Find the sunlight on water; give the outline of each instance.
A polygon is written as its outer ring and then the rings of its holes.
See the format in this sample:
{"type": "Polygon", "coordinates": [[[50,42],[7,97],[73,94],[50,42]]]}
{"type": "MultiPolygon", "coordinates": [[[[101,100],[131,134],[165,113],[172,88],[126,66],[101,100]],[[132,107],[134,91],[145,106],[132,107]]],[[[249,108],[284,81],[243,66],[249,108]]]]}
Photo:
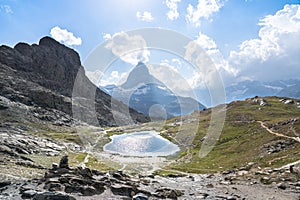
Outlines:
{"type": "Polygon", "coordinates": [[[171,142],[160,136],[158,132],[150,131],[145,131],[143,132],[136,132],[127,134],[117,135],[111,136],[112,141],[104,146],[103,148],[105,152],[115,153],[123,155],[136,156],[165,156],[173,154],[178,151],[179,151],[179,147],[171,142]]]}

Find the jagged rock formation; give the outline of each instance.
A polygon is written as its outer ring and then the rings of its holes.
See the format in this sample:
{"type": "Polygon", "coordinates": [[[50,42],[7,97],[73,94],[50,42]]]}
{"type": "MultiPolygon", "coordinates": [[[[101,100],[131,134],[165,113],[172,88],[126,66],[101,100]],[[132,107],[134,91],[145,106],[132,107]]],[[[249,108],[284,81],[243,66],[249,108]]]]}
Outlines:
{"type": "MultiPolygon", "coordinates": [[[[116,108],[114,114],[125,124],[130,122],[127,115],[122,114],[123,110],[128,110],[125,105],[117,101],[111,99],[111,97],[94,86],[85,75],[78,53],[71,49],[61,44],[49,37],[45,37],[40,40],[38,44],[29,45],[24,43],[19,43],[13,48],[6,46],[0,46],[0,73],[1,77],[0,84],[0,96],[14,102],[19,102],[28,106],[40,107],[45,110],[49,110],[53,109],[72,116],[72,100],[74,108],[85,115],[79,118],[88,123],[113,126],[116,125],[112,111],[112,107],[116,108]],[[82,99],[74,104],[74,84],[76,80],[80,83],[76,89],[75,98],[82,99]],[[95,104],[95,107],[88,106],[81,102],[88,102],[87,105],[95,104]],[[95,115],[95,119],[90,118],[95,115]]],[[[132,109],[128,109],[133,122],[146,122],[148,119],[141,114],[132,109]]],[[[1,111],[6,107],[0,107],[1,111]]]]}

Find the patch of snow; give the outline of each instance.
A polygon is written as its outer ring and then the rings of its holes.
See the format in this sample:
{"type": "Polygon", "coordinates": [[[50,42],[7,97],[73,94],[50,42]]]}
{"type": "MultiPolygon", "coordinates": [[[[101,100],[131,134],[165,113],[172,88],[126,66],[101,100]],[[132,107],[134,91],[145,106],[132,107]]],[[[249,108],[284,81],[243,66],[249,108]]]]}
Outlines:
{"type": "Polygon", "coordinates": [[[277,90],[279,91],[283,89],[282,87],[278,87],[269,85],[263,85],[264,87],[272,89],[277,90]]]}
{"type": "Polygon", "coordinates": [[[279,81],[280,83],[287,87],[295,86],[297,84],[288,84],[283,81],[279,81]]]}
{"type": "Polygon", "coordinates": [[[151,89],[148,87],[145,87],[137,89],[134,93],[137,95],[145,94],[151,89]]]}
{"type": "Polygon", "coordinates": [[[160,86],[158,85],[157,87],[162,90],[167,90],[167,88],[162,86],[160,86]]]}
{"type": "Polygon", "coordinates": [[[237,90],[233,92],[232,91],[232,95],[237,96],[235,95],[240,95],[245,94],[248,90],[248,88],[241,90],[237,90]]]}

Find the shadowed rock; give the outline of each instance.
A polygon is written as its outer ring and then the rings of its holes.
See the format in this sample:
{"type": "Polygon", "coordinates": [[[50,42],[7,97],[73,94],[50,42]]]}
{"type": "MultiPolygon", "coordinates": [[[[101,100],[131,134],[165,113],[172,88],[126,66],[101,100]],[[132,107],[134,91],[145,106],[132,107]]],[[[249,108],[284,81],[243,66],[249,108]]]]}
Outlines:
{"type": "Polygon", "coordinates": [[[59,166],[59,168],[64,168],[68,169],[69,167],[68,158],[67,154],[66,156],[63,156],[60,161],[59,166]]]}
{"type": "MultiPolygon", "coordinates": [[[[29,106],[38,106],[48,111],[54,109],[93,125],[116,125],[113,116],[117,116],[125,123],[129,122],[123,112],[129,108],[122,103],[111,99],[111,97],[100,90],[85,76],[85,71],[81,64],[78,53],[72,49],[61,44],[49,37],[45,37],[40,40],[38,45],[36,44],[29,45],[25,43],[19,43],[13,48],[4,45],[0,46],[0,95],[14,102],[19,102],[29,106]],[[112,106],[114,109],[114,115],[112,112],[112,106]],[[71,110],[76,111],[77,115],[71,110]],[[74,87],[75,82],[78,84],[74,87]]],[[[133,122],[144,122],[149,121],[149,119],[132,109],[129,109],[130,116],[133,122]]],[[[51,115],[42,120],[52,121],[55,122],[57,119],[51,115]]],[[[71,118],[65,122],[61,120],[58,124],[62,125],[70,122],[71,118]]],[[[8,106],[0,104],[0,110],[5,110],[8,106]]]]}

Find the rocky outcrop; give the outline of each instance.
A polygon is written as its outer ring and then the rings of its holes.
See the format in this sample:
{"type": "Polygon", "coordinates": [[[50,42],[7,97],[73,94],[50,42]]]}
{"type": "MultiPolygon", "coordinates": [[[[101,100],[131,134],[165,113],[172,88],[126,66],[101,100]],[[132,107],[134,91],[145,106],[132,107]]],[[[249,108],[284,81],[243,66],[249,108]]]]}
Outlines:
{"type": "Polygon", "coordinates": [[[67,148],[59,142],[51,139],[42,138],[36,137],[32,135],[26,134],[24,128],[26,129],[25,126],[14,127],[4,123],[0,125],[0,166],[5,168],[8,167],[15,166],[16,168],[23,167],[34,169],[45,169],[45,168],[32,160],[28,156],[33,154],[37,155],[46,156],[58,156],[62,151],[67,148]]]}
{"type": "MultiPolygon", "coordinates": [[[[0,73],[1,77],[0,84],[0,96],[4,97],[12,101],[22,103],[28,106],[35,106],[44,108],[48,110],[51,109],[57,110],[72,116],[72,99],[74,101],[74,84],[77,79],[80,85],[76,88],[75,98],[82,99],[90,104],[95,104],[95,108],[88,107],[80,101],[76,102],[75,108],[86,116],[79,118],[89,123],[104,125],[116,125],[112,112],[112,105],[116,108],[123,108],[125,105],[117,101],[112,100],[110,96],[106,94],[94,86],[85,75],[85,71],[81,65],[80,59],[78,53],[71,49],[61,44],[49,37],[45,37],[40,40],[38,44],[29,45],[24,43],[19,43],[13,48],[5,46],[0,46],[0,73]],[[89,119],[90,113],[95,113],[97,120],[89,119]]],[[[134,122],[144,122],[148,120],[141,114],[129,108],[129,111],[134,122]]],[[[123,116],[122,109],[115,110],[117,116],[123,116]]],[[[7,107],[0,106],[1,111],[7,107]]],[[[124,123],[129,122],[125,118],[124,123]]]]}
{"type": "Polygon", "coordinates": [[[30,135],[24,133],[24,131],[9,128],[7,133],[4,128],[0,127],[0,152],[5,152],[5,153],[13,156],[16,155],[20,154],[24,155],[33,154],[39,154],[47,156],[56,156],[60,154],[60,152],[65,148],[61,146],[57,143],[58,142],[50,139],[40,138],[30,135]]]}
{"type": "MultiPolygon", "coordinates": [[[[176,199],[183,195],[183,191],[166,187],[160,188],[153,192],[140,188],[143,184],[141,181],[123,173],[122,171],[111,171],[106,173],[95,170],[91,170],[88,168],[75,167],[77,168],[69,168],[67,156],[63,156],[58,167],[58,165],[54,164],[52,169],[49,169],[45,174],[44,178],[37,180],[32,184],[27,183],[20,187],[19,191],[23,199],[68,199],[72,200],[77,196],[89,196],[100,195],[109,189],[113,196],[121,196],[136,199],[147,199],[150,197],[176,199]]],[[[3,188],[11,183],[2,183],[3,188]]],[[[148,185],[146,181],[143,182],[148,185]]]]}
{"type": "MultiPolygon", "coordinates": [[[[133,199],[137,200],[158,199],[299,199],[299,190],[300,186],[299,179],[299,162],[291,164],[292,170],[291,172],[288,166],[281,169],[262,168],[256,165],[259,163],[248,163],[246,166],[232,170],[225,171],[221,174],[190,174],[186,176],[172,176],[167,177],[153,176],[134,176],[123,173],[123,171],[115,171],[103,172],[80,167],[74,167],[62,168],[57,164],[53,164],[52,168],[47,170],[43,178],[28,180],[24,182],[16,183],[9,181],[0,181],[0,199],[6,200],[17,199],[60,199],[64,200],[85,199],[133,199]]],[[[69,166],[65,156],[60,163],[64,163],[65,166],[69,166]]]]}
{"type": "Polygon", "coordinates": [[[263,147],[268,153],[269,154],[276,153],[290,149],[295,147],[296,143],[295,140],[290,139],[288,140],[283,140],[273,141],[267,144],[264,144],[263,147]]]}
{"type": "Polygon", "coordinates": [[[293,118],[286,120],[278,122],[277,123],[273,125],[273,124],[269,126],[269,128],[275,130],[279,130],[281,127],[286,126],[294,125],[295,123],[299,121],[300,118],[298,117],[294,118],[293,118]]]}

